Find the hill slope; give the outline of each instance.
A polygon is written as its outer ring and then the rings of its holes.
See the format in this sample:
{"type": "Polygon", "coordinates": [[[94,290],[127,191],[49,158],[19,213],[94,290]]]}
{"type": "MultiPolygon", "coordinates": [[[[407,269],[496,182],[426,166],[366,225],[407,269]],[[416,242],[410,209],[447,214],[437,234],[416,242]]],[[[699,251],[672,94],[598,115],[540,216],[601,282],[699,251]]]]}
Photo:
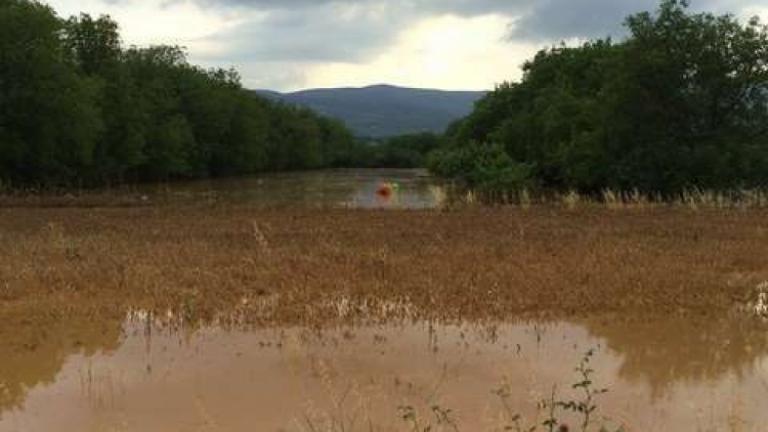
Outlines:
{"type": "Polygon", "coordinates": [[[262,90],[255,91],[260,95],[269,98],[308,107],[324,115],[340,119],[358,136],[371,137],[387,137],[404,134],[428,131],[441,133],[452,122],[469,114],[475,102],[486,93],[479,91],[448,91],[406,88],[384,85],[377,85],[361,88],[314,89],[290,93],[280,93],[262,90]]]}

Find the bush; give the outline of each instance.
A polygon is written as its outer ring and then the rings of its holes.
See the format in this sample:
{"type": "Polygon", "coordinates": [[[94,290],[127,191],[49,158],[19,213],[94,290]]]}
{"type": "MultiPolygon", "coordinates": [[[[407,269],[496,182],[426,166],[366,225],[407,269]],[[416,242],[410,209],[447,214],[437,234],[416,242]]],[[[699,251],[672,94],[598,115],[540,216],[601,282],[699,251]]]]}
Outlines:
{"type": "Polygon", "coordinates": [[[472,145],[474,146],[438,150],[430,154],[428,160],[428,167],[434,173],[440,176],[457,179],[465,186],[486,195],[493,195],[519,192],[534,187],[534,182],[532,177],[533,167],[527,164],[519,163],[513,160],[500,145],[472,145]]]}

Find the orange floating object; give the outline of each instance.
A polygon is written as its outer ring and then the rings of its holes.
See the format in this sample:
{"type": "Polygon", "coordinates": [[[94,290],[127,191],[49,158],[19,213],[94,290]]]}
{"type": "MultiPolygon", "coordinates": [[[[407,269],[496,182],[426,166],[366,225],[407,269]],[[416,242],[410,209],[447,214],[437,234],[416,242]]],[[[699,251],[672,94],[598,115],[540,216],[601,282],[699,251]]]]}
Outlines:
{"type": "Polygon", "coordinates": [[[392,194],[392,187],[388,184],[384,183],[384,184],[379,185],[378,190],[377,188],[376,194],[382,197],[390,197],[392,194]]]}

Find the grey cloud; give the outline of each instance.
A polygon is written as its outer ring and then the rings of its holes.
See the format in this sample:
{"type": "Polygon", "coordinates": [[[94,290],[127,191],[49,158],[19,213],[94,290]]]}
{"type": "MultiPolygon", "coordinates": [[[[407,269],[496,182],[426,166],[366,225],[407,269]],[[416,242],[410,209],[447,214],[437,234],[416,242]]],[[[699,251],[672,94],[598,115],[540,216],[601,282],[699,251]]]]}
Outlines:
{"type": "Polygon", "coordinates": [[[398,29],[407,26],[407,22],[388,11],[375,14],[352,10],[338,4],[311,5],[304,8],[272,10],[262,17],[255,17],[234,28],[213,36],[209,40],[225,47],[222,56],[236,58],[247,61],[259,61],[280,62],[289,61],[312,62],[351,62],[362,61],[387,46],[398,33],[398,29]]]}
{"type": "MultiPolygon", "coordinates": [[[[395,41],[398,35],[419,20],[432,16],[448,14],[471,17],[494,13],[507,16],[512,24],[509,39],[545,44],[554,43],[562,39],[612,36],[619,37],[624,34],[622,23],[626,16],[639,11],[656,9],[659,0],[191,0],[206,8],[217,9],[222,8],[253,17],[237,27],[213,36],[209,40],[223,48],[206,60],[252,64],[270,64],[270,73],[276,73],[275,65],[305,65],[309,63],[340,62],[360,63],[380,54],[395,41]]],[[[693,0],[694,8],[737,12],[750,0],[693,0]]],[[[189,0],[167,0],[171,3],[189,0]]]]}
{"type": "Polygon", "coordinates": [[[622,22],[629,13],[656,8],[657,0],[636,0],[628,1],[606,0],[543,0],[527,14],[521,17],[514,25],[510,37],[514,39],[543,40],[549,41],[574,37],[594,37],[617,36],[623,33],[622,22]]]}
{"type": "MultiPolygon", "coordinates": [[[[404,13],[430,14],[437,13],[449,13],[461,15],[477,15],[493,13],[515,13],[527,8],[535,2],[529,0],[193,0],[200,4],[211,7],[235,7],[262,10],[293,10],[300,8],[336,5],[368,7],[385,5],[393,9],[397,9],[404,13]]],[[[168,0],[172,2],[176,0],[168,0]]]]}
{"type": "Polygon", "coordinates": [[[363,61],[381,52],[394,41],[397,36],[418,20],[431,16],[446,14],[473,16],[494,13],[512,14],[526,12],[528,0],[520,0],[356,0],[193,0],[207,8],[225,8],[239,10],[244,14],[259,12],[264,16],[247,21],[238,27],[213,36],[211,41],[227,48],[219,54],[221,59],[237,58],[245,60],[319,62],[356,62],[363,61]]]}
{"type": "Polygon", "coordinates": [[[305,87],[307,78],[305,69],[295,63],[271,62],[257,62],[255,63],[247,63],[240,66],[239,69],[243,76],[243,83],[247,88],[262,89],[289,90],[301,88],[305,87]]]}
{"type": "MultiPolygon", "coordinates": [[[[618,37],[624,34],[623,21],[626,16],[639,11],[656,9],[659,0],[191,0],[206,7],[217,8],[235,8],[264,12],[274,15],[274,19],[247,25],[226,36],[244,38],[243,42],[256,44],[249,49],[253,56],[265,56],[270,59],[301,58],[312,60],[356,60],[387,45],[399,32],[415,21],[425,17],[444,14],[464,16],[476,16],[494,13],[507,16],[513,24],[510,39],[540,42],[552,42],[573,37],[618,37]],[[364,14],[356,21],[343,20],[336,14],[345,9],[377,11],[386,15],[378,20],[364,14]],[[271,40],[269,46],[261,46],[264,39],[271,40]]],[[[738,12],[749,0],[693,0],[693,8],[738,12]]]]}
{"type": "MultiPolygon", "coordinates": [[[[510,35],[510,39],[523,39],[537,41],[554,41],[576,37],[582,38],[611,36],[615,38],[622,37],[626,32],[623,23],[626,17],[633,13],[656,10],[659,4],[659,0],[538,0],[534,8],[517,19],[510,35]]],[[[693,0],[691,5],[694,10],[705,10],[720,13],[737,13],[750,2],[743,0],[693,0]]]]}

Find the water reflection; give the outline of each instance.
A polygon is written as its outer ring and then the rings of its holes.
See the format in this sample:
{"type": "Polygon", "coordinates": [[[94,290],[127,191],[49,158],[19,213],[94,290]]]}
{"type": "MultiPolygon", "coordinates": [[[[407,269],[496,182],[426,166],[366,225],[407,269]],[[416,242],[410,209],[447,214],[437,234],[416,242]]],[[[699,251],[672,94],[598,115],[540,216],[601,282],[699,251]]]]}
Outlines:
{"type": "MultiPolygon", "coordinates": [[[[740,381],[749,380],[762,365],[768,352],[768,336],[763,325],[756,320],[748,318],[716,318],[688,320],[679,317],[658,321],[648,321],[636,320],[586,323],[586,327],[593,336],[604,340],[608,348],[623,355],[624,359],[618,376],[631,382],[647,383],[654,398],[665,397],[679,382],[688,383],[716,382],[729,375],[740,381]]],[[[761,380],[768,379],[768,374],[757,377],[761,380]]]]}
{"type": "Polygon", "coordinates": [[[33,320],[0,332],[0,380],[4,389],[1,401],[0,431],[53,430],[114,430],[137,431],[190,430],[306,430],[308,418],[320,425],[331,417],[352,422],[372,421],[383,430],[405,430],[396,409],[403,403],[428,410],[433,403],[453,409],[463,430],[492,430],[500,425],[500,406],[491,392],[505,382],[510,384],[512,404],[531,420],[540,414],[535,405],[557,384],[565,397],[576,377],[572,371],[585,350],[599,348],[594,365],[597,382],[610,388],[609,396],[600,401],[600,412],[628,425],[628,430],[720,430],[737,420],[747,430],[759,430],[768,420],[764,402],[768,396],[768,345],[765,330],[754,322],[739,319],[697,322],[673,319],[660,322],[551,322],[445,325],[426,323],[320,329],[281,328],[269,329],[228,328],[191,322],[180,326],[174,317],[132,312],[126,320],[63,319],[40,328],[33,320]]]}
{"type": "MultiPolygon", "coordinates": [[[[84,317],[60,317],[52,320],[46,319],[24,319],[17,323],[0,327],[0,418],[3,410],[22,408],[28,392],[34,389],[55,384],[59,373],[64,363],[72,356],[76,354],[88,357],[98,352],[115,350],[120,347],[123,330],[120,319],[95,321],[84,317]]],[[[2,321],[9,324],[7,320],[2,321]]]]}
{"type": "Polygon", "coordinates": [[[292,206],[301,205],[315,207],[418,209],[441,207],[445,200],[444,188],[438,180],[427,175],[426,170],[410,169],[351,169],[269,174],[253,178],[222,179],[175,183],[161,186],[147,186],[141,190],[149,199],[179,201],[219,201],[245,203],[269,206],[292,206]],[[377,193],[382,184],[394,186],[388,194],[377,193]]]}

